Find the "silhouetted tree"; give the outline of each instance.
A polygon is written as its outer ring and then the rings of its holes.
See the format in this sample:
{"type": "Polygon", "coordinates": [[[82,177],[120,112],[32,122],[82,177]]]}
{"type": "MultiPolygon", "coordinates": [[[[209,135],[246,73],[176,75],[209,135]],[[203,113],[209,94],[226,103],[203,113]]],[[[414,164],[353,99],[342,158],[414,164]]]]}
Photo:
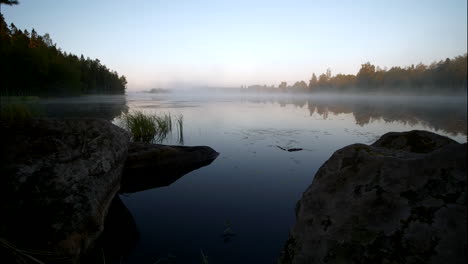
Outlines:
{"type": "Polygon", "coordinates": [[[328,85],[328,81],[329,79],[327,75],[328,74],[322,73],[324,74],[320,74],[318,79],[318,83],[319,87],[324,87],[328,85]]]}
{"type": "Polygon", "coordinates": [[[370,64],[370,62],[368,62],[366,63],[361,65],[361,67],[358,73],[357,74],[357,79],[358,85],[365,87],[369,87],[372,83],[375,72],[376,69],[374,65],[370,64]]]}
{"type": "MultiPolygon", "coordinates": [[[[401,67],[393,67],[388,70],[373,65],[369,62],[362,64],[360,69],[356,75],[348,74],[338,74],[333,77],[329,68],[317,78],[314,72],[309,82],[308,90],[312,92],[318,91],[357,92],[363,91],[365,92],[374,91],[394,93],[406,92],[415,93],[445,93],[443,94],[463,93],[467,93],[467,54],[465,54],[451,59],[449,58],[427,65],[421,63],[403,68],[401,67]]],[[[293,86],[294,88],[299,87],[300,82],[296,82],[293,86]]],[[[283,87],[286,88],[286,83],[283,87]]]]}
{"type": "Polygon", "coordinates": [[[313,90],[317,85],[317,83],[318,81],[316,76],[315,73],[313,73],[311,79],[309,81],[309,86],[308,84],[309,91],[313,91],[313,90]]]}
{"type": "Polygon", "coordinates": [[[41,36],[33,28],[30,34],[27,30],[21,31],[13,24],[8,27],[2,15],[0,15],[0,95],[71,95],[97,93],[114,94],[123,94],[127,83],[126,78],[109,69],[98,60],[85,59],[81,54],[80,58],[70,53],[62,52],[53,42],[48,34],[41,36]]]}
{"type": "Polygon", "coordinates": [[[287,86],[287,82],[283,82],[285,81],[281,82],[278,86],[279,90],[283,92],[286,92],[287,86]]]}
{"type": "Polygon", "coordinates": [[[11,6],[12,5],[18,5],[19,3],[19,1],[15,0],[0,0],[0,15],[1,13],[1,6],[2,4],[11,6]]]}
{"type": "Polygon", "coordinates": [[[306,92],[308,90],[308,86],[306,82],[304,81],[301,81],[294,83],[293,87],[292,87],[295,92],[306,92]]]}

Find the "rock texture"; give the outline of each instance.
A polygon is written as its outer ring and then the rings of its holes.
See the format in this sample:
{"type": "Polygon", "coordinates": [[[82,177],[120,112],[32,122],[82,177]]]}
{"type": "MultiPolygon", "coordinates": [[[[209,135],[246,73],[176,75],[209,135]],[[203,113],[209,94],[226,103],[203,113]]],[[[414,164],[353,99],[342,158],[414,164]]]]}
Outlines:
{"type": "Polygon", "coordinates": [[[104,254],[107,260],[119,261],[122,254],[132,246],[138,238],[138,230],[131,214],[117,195],[123,183],[123,191],[139,191],[168,185],[190,171],[209,164],[218,156],[217,152],[208,147],[186,147],[157,145],[142,143],[130,143],[128,133],[107,121],[96,119],[73,119],[36,119],[1,122],[0,148],[0,263],[79,263],[100,263],[104,254]]]}
{"type": "Polygon", "coordinates": [[[171,146],[155,144],[137,143],[131,143],[127,160],[125,164],[124,172],[122,180],[122,187],[121,192],[127,193],[145,190],[158,187],[167,186],[174,182],[185,174],[191,171],[210,164],[220,154],[211,148],[206,146],[197,146],[193,147],[179,146],[171,146]]]}
{"type": "Polygon", "coordinates": [[[401,133],[387,133],[372,145],[355,144],[336,151],[328,161],[319,169],[311,185],[304,193],[296,208],[297,221],[291,232],[280,259],[280,263],[466,263],[467,234],[466,159],[467,146],[433,133],[422,131],[412,131],[401,133]]]}
{"type": "Polygon", "coordinates": [[[46,263],[74,263],[79,261],[80,255],[93,245],[93,243],[103,230],[103,225],[110,203],[120,188],[121,174],[127,154],[129,135],[123,130],[104,120],[92,119],[36,119],[1,124],[0,149],[1,153],[0,168],[0,254],[3,261],[37,258],[46,263]]]}

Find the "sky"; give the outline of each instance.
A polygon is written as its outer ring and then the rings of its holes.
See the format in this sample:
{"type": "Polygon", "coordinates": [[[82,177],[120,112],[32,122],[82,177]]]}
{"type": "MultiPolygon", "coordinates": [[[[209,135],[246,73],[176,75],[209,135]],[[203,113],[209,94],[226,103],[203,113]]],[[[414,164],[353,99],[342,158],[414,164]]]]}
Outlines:
{"type": "Polygon", "coordinates": [[[323,73],[329,67],[333,75],[339,73],[356,74],[362,63],[370,62],[381,67],[406,66],[421,62],[428,64],[434,61],[467,53],[467,0],[369,0],[363,1],[353,0],[265,1],[245,0],[219,1],[137,0],[19,0],[21,4],[11,7],[2,5],[2,11],[8,23],[13,23],[20,29],[34,29],[40,34],[49,33],[54,41],[63,51],[98,59],[110,68],[127,77],[129,90],[201,86],[222,87],[237,87],[255,84],[277,85],[283,80],[291,84],[300,80],[309,80],[312,73],[323,73]]]}

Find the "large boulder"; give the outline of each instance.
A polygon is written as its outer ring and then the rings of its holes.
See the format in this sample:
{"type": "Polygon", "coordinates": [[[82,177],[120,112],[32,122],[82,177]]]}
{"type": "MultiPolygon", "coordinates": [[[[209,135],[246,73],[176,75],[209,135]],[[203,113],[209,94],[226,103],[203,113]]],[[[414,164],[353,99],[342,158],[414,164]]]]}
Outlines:
{"type": "Polygon", "coordinates": [[[303,195],[296,208],[297,219],[280,259],[280,263],[466,263],[467,234],[466,165],[467,144],[460,144],[450,139],[426,131],[411,131],[402,133],[387,133],[372,145],[354,144],[336,151],[328,161],[324,163],[317,173],[312,183],[303,195]]]}
{"type": "Polygon", "coordinates": [[[0,165],[0,248],[1,262],[33,260],[36,259],[45,263],[75,263],[91,247],[102,231],[105,218],[112,200],[120,188],[121,175],[126,158],[129,139],[128,133],[107,121],[96,119],[35,119],[1,123],[0,150],[1,154],[0,165]]]}
{"type": "Polygon", "coordinates": [[[166,186],[170,185],[182,176],[189,172],[209,164],[216,159],[219,153],[207,146],[195,146],[191,147],[183,146],[172,146],[155,144],[139,143],[134,142],[129,145],[128,156],[125,164],[122,182],[122,187],[121,192],[126,193],[141,191],[148,189],[166,186]]]}

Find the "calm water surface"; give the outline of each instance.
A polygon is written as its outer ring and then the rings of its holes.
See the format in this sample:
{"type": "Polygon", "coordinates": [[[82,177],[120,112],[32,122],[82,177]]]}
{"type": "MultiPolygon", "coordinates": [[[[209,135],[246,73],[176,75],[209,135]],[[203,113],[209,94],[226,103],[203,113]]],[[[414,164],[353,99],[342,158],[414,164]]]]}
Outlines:
{"type": "MultiPolygon", "coordinates": [[[[173,115],[183,114],[184,124],[184,145],[209,145],[221,154],[211,165],[189,173],[168,187],[153,189],[121,196],[133,215],[140,232],[140,239],[136,246],[122,259],[122,263],[186,263],[201,263],[201,250],[211,263],[275,263],[295,220],[294,208],[297,201],[310,183],[319,167],[338,149],[353,143],[371,143],[386,132],[419,129],[433,131],[461,142],[466,142],[467,125],[466,96],[455,98],[417,97],[402,97],[314,96],[275,96],[215,95],[140,94],[136,93],[121,97],[100,97],[98,101],[74,100],[86,112],[93,112],[97,104],[99,116],[112,120],[118,125],[120,111],[141,110],[150,113],[169,112],[173,115]],[[228,241],[224,241],[223,234],[227,221],[235,235],[228,241]],[[287,152],[280,148],[303,148],[302,152],[287,152]]],[[[173,136],[162,143],[179,144],[177,136],[173,136]]]]}

